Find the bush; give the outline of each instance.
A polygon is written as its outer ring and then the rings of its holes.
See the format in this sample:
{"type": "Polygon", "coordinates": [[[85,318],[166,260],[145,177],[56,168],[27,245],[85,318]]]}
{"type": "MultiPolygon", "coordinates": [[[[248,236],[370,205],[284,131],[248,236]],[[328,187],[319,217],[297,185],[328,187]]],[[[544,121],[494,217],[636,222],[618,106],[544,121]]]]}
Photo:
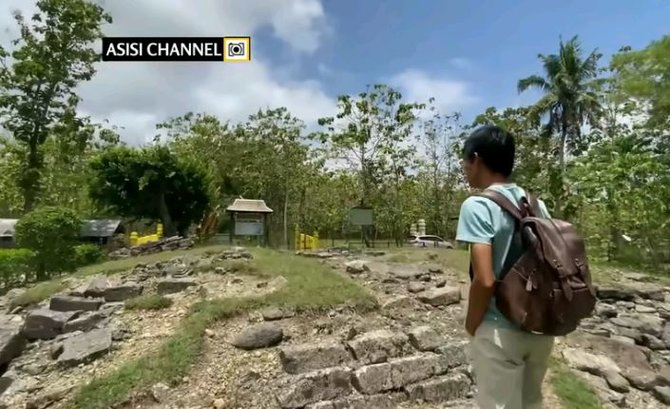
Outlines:
{"type": "Polygon", "coordinates": [[[103,251],[100,246],[93,244],[82,244],[74,247],[75,254],[76,266],[79,267],[99,263],[105,260],[105,255],[103,251]]]}
{"type": "Polygon", "coordinates": [[[28,249],[0,249],[0,280],[5,289],[11,288],[22,284],[33,279],[35,253],[28,249]]]}
{"type": "Polygon", "coordinates": [[[76,267],[75,246],[79,237],[82,222],[75,212],[69,209],[54,207],[42,207],[24,215],[18,222],[16,226],[16,238],[19,246],[33,250],[35,254],[36,278],[41,281],[48,278],[52,275],[68,271],[73,271],[76,267]]]}

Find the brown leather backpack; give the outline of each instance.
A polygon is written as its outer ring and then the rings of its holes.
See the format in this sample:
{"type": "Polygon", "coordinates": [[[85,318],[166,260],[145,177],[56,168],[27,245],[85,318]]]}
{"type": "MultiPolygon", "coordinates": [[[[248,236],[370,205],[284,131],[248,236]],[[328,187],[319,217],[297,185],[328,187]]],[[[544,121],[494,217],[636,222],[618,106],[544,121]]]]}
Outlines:
{"type": "MultiPolygon", "coordinates": [[[[495,291],[496,305],[503,315],[522,330],[533,333],[557,336],[565,335],[575,330],[581,320],[592,315],[596,301],[596,292],[592,284],[586,254],[584,242],[573,225],[565,221],[539,217],[541,213],[536,199],[528,194],[521,201],[518,207],[504,195],[493,190],[486,190],[475,195],[491,199],[516,220],[516,234],[520,235],[523,248],[522,254],[504,274],[501,280],[497,281],[495,291]]],[[[472,265],[470,271],[472,279],[472,265]]]]}

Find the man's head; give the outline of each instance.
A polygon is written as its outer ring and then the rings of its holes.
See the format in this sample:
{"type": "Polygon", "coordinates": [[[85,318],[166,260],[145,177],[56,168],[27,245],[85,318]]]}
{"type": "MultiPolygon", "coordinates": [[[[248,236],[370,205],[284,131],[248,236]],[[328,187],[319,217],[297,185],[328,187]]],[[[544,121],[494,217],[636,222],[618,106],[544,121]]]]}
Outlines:
{"type": "Polygon", "coordinates": [[[513,135],[498,126],[482,126],[474,131],[465,142],[463,151],[464,169],[467,180],[471,187],[480,189],[488,187],[491,183],[506,181],[511,174],[514,166],[515,152],[515,144],[513,135]]]}

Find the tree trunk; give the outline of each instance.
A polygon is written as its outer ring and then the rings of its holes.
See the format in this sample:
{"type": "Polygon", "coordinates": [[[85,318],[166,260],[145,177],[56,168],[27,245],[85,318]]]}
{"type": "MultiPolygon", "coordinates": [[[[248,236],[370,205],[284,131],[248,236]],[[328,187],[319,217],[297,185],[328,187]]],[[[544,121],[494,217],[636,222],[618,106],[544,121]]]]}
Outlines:
{"type": "Polygon", "coordinates": [[[158,200],[159,212],[160,217],[163,224],[164,237],[169,237],[173,236],[177,234],[176,228],[173,222],[167,205],[165,199],[164,194],[161,194],[158,200]]]}
{"type": "Polygon", "coordinates": [[[566,155],[567,129],[567,125],[565,120],[562,120],[561,131],[559,151],[559,158],[560,180],[560,190],[557,195],[555,199],[554,214],[558,216],[558,217],[562,217],[562,212],[564,189],[564,181],[566,170],[565,153],[566,155]]]}
{"type": "Polygon", "coordinates": [[[288,224],[288,208],[289,198],[288,189],[286,189],[284,197],[283,218],[283,224],[284,242],[287,249],[290,249],[289,237],[288,224]]]}
{"type": "Polygon", "coordinates": [[[28,147],[27,164],[26,169],[21,177],[20,184],[24,200],[23,213],[27,213],[33,210],[37,203],[37,197],[39,192],[40,170],[42,166],[42,162],[39,150],[39,146],[35,140],[32,137],[28,147]]]}

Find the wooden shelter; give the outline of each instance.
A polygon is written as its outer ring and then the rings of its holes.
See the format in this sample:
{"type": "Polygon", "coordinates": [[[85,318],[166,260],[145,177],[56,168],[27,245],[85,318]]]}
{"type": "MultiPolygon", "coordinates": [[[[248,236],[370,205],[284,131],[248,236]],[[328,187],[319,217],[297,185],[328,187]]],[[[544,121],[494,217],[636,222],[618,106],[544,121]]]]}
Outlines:
{"type": "Polygon", "coordinates": [[[263,200],[243,199],[235,199],[232,205],[228,206],[226,211],[230,213],[231,221],[230,244],[233,244],[235,236],[255,236],[262,240],[262,245],[267,245],[269,240],[268,215],[272,214],[273,210],[268,207],[263,200]]]}

